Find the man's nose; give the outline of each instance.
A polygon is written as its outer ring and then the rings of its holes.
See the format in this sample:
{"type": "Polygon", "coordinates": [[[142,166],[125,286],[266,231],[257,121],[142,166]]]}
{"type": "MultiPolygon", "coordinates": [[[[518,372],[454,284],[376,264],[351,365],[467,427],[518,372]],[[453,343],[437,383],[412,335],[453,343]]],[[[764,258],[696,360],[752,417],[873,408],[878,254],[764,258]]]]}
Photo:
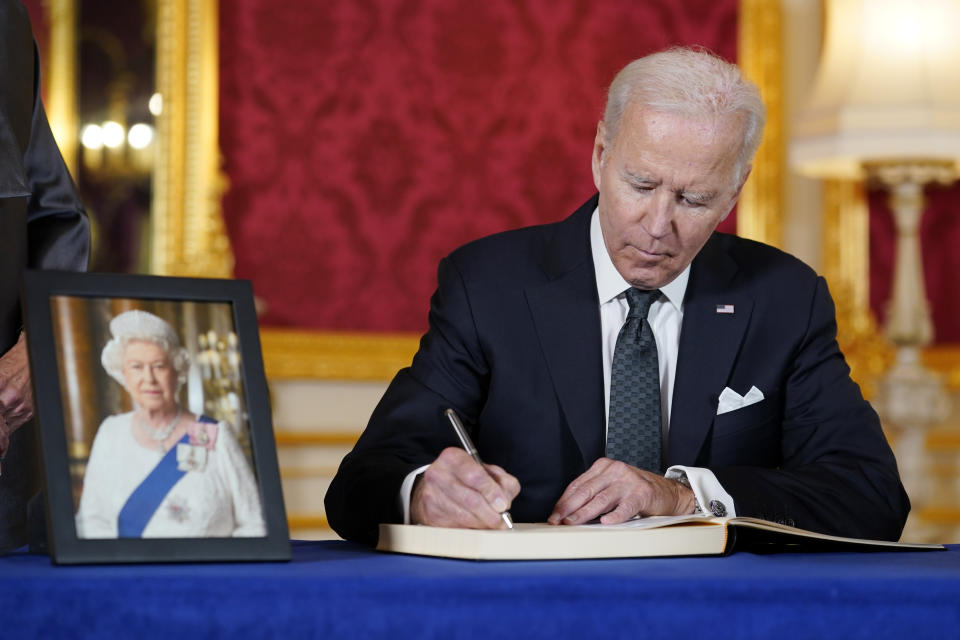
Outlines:
{"type": "Polygon", "coordinates": [[[674,203],[668,194],[658,194],[653,198],[651,198],[648,205],[643,212],[641,220],[641,224],[646,232],[652,237],[657,238],[662,238],[668,235],[671,231],[673,226],[674,212],[674,203]]]}

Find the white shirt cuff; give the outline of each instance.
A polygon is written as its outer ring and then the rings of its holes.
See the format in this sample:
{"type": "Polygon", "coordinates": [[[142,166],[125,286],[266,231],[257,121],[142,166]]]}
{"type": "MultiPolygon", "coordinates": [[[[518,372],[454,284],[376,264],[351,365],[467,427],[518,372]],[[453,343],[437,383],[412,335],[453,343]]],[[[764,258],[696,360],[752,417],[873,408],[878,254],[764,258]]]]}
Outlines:
{"type": "Polygon", "coordinates": [[[694,493],[699,507],[705,516],[732,517],[736,516],[733,498],[723,488],[712,471],[704,468],[673,465],[665,473],[666,478],[676,480],[685,476],[691,489],[694,493]]]}
{"type": "Polygon", "coordinates": [[[401,486],[399,496],[400,504],[403,516],[403,524],[410,524],[410,505],[413,486],[415,479],[427,469],[429,465],[424,465],[409,473],[405,478],[401,486]]]}

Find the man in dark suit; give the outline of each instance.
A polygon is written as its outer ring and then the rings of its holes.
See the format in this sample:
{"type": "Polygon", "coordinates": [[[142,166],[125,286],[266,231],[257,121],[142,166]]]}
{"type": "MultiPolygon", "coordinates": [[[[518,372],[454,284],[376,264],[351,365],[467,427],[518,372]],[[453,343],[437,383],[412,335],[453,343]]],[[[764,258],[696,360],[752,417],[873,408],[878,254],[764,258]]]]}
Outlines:
{"type": "Polygon", "coordinates": [[[720,515],[753,516],[836,535],[898,539],[910,507],[875,412],[862,397],[837,346],[834,308],[824,280],[795,258],[762,244],[714,232],[737,201],[763,130],[764,110],[757,91],[734,67],[702,51],[676,49],[635,60],[614,79],[596,138],[591,167],[599,193],[565,221],[491,236],[461,247],[441,262],[427,333],[411,366],[397,374],[352,452],[345,457],[325,499],[331,526],[344,538],[373,544],[379,522],[414,522],[443,526],[494,528],[505,526],[500,514],[508,508],[516,520],[554,523],[621,522],[638,515],[677,515],[705,511],[720,515]],[[442,412],[449,406],[463,416],[487,468],[479,466],[459,446],[442,412]],[[641,416],[627,428],[643,431],[648,464],[623,454],[623,413],[641,416]],[[655,351],[634,362],[620,341],[630,334],[655,338],[655,351]],[[653,369],[654,391],[637,382],[638,371],[653,369]]]}
{"type": "Polygon", "coordinates": [[[50,130],[40,97],[39,61],[25,8],[17,0],[0,0],[0,553],[26,543],[27,503],[39,488],[39,462],[33,423],[33,403],[19,297],[20,274],[24,268],[81,270],[86,267],[89,249],[88,221],[50,130]]]}

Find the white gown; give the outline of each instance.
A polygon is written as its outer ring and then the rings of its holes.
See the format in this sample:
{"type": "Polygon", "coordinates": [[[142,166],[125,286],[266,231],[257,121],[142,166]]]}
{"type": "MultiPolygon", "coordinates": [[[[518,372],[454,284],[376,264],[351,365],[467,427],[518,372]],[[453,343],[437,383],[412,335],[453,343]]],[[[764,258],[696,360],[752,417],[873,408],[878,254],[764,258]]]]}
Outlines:
{"type": "MultiPolygon", "coordinates": [[[[220,421],[214,449],[208,453],[204,469],[188,471],[174,484],[146,525],[141,537],[203,538],[210,537],[261,537],[266,535],[258,488],[247,460],[229,426],[220,421]]],[[[132,412],[105,418],[95,436],[86,470],[76,522],[77,538],[118,538],[118,515],[130,495],[150,473],[163,457],[164,452],[144,448],[134,440],[131,428],[132,412]]]]}

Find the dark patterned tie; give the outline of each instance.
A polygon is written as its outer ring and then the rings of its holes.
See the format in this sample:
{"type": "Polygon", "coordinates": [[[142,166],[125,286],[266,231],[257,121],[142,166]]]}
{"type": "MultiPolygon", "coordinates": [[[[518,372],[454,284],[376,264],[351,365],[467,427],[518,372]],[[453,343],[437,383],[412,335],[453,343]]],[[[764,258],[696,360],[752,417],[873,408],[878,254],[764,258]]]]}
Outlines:
{"type": "Polygon", "coordinates": [[[659,473],[661,469],[661,414],[658,360],[656,342],[646,317],[652,303],[659,295],[659,290],[647,291],[631,288],[626,291],[629,308],[626,320],[619,333],[612,361],[606,456],[636,467],[659,473]]]}

